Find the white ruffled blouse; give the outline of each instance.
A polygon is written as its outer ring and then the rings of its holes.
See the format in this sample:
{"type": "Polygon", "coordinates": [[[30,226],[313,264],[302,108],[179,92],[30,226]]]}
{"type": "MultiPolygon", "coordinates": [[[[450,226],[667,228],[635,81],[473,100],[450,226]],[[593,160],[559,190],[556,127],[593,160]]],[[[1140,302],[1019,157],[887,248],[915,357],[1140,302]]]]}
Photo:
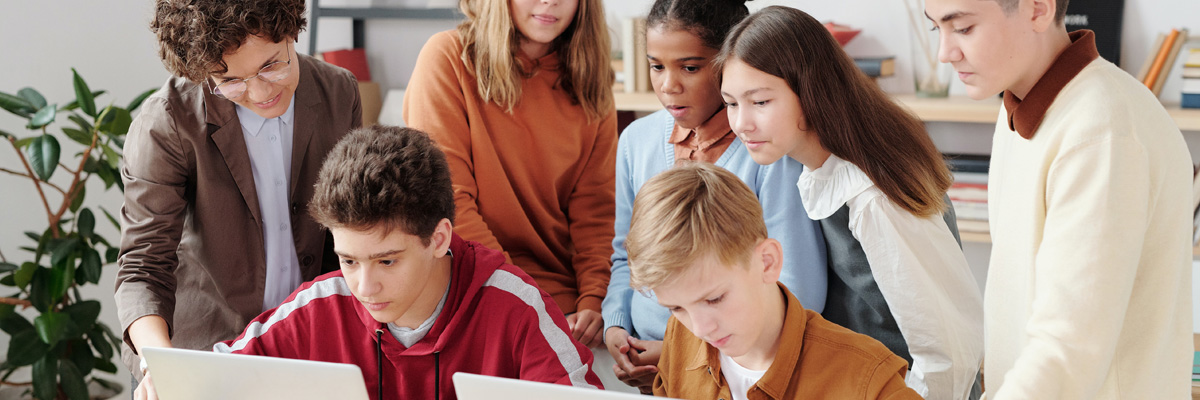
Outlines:
{"type": "Polygon", "coordinates": [[[834,215],[844,204],[849,207],[849,229],[862,246],[877,284],[888,304],[914,360],[905,382],[923,397],[930,399],[966,399],[972,387],[983,355],[983,308],[980,287],[970,270],[961,249],[941,216],[918,217],[890,200],[857,165],[831,155],[819,169],[805,168],[797,183],[805,210],[814,221],[834,215]]]}

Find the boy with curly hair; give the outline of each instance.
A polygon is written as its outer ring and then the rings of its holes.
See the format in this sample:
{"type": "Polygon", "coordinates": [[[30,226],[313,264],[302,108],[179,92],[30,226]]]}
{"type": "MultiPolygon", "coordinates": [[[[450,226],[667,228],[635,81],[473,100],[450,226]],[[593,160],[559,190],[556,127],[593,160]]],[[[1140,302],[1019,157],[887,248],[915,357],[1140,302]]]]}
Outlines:
{"type": "Polygon", "coordinates": [[[255,315],[279,305],[299,284],[335,267],[326,232],[306,212],[321,161],[338,140],[361,123],[361,110],[356,81],[348,71],[295,52],[295,40],[306,25],[304,0],[157,0],[151,30],[157,36],[161,60],[173,76],[147,101],[132,125],[126,143],[122,177],[126,195],[121,214],[123,229],[115,296],[124,340],[121,358],[139,380],[144,372],[137,350],[146,346],[200,349],[235,337],[255,315]]]}

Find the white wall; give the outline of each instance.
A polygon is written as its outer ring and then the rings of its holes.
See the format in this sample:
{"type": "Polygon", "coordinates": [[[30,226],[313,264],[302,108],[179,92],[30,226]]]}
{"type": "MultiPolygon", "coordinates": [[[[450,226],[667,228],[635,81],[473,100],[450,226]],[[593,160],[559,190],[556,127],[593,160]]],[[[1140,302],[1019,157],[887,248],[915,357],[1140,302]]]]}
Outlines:
{"type": "MultiPolygon", "coordinates": [[[[157,58],[154,40],[147,27],[152,14],[152,0],[87,1],[83,0],[57,0],[53,1],[9,1],[0,6],[0,70],[0,91],[11,93],[29,85],[42,91],[49,101],[63,103],[73,99],[70,67],[76,67],[94,89],[106,89],[110,92],[98,100],[123,104],[145,89],[160,86],[167,75],[157,58]]],[[[890,0],[793,1],[760,0],[749,3],[753,11],[774,3],[801,8],[823,21],[830,20],[865,29],[846,49],[852,55],[896,54],[898,62],[898,76],[880,81],[886,90],[911,93],[908,37],[902,2],[890,0]]],[[[419,49],[431,34],[454,27],[455,21],[372,20],[367,22],[368,57],[374,78],[386,88],[404,88],[419,49]]],[[[1157,32],[1199,21],[1200,2],[1189,0],[1126,0],[1122,66],[1127,70],[1137,70],[1157,32]]],[[[25,259],[26,253],[17,248],[30,242],[19,232],[42,229],[46,224],[40,203],[31,193],[31,183],[0,173],[0,250],[10,261],[25,259]]],[[[938,123],[929,128],[941,147],[955,151],[988,152],[991,128],[979,125],[938,123]]],[[[350,46],[349,20],[325,17],[321,22],[318,51],[344,48],[350,46]]],[[[119,328],[111,296],[114,268],[108,265],[101,285],[85,291],[85,295],[105,302],[101,318],[113,328],[119,328]]],[[[646,13],[650,0],[607,0],[610,26],[619,26],[620,18],[646,13]]],[[[116,192],[102,195],[100,184],[88,187],[92,204],[101,203],[112,212],[120,208],[121,198],[116,192]]],[[[967,244],[968,257],[979,277],[986,266],[988,245],[967,244]]],[[[0,129],[25,136],[22,119],[0,112],[0,129]]],[[[12,147],[0,142],[0,168],[21,169],[12,147]]],[[[1168,81],[1162,98],[1177,101],[1180,82],[1176,75],[1168,81]]],[[[1189,132],[1187,137],[1195,159],[1200,147],[1200,134],[1189,132]]],[[[327,4],[367,4],[367,0],[327,0],[327,4]]],[[[100,232],[115,240],[117,234],[102,220],[100,232]]],[[[303,32],[297,47],[306,52],[309,37],[303,32]]],[[[66,145],[63,153],[69,156],[80,149],[66,145]]],[[[114,378],[121,383],[129,382],[127,373],[114,378]]],[[[951,91],[963,93],[957,81],[951,91]]],[[[7,349],[0,344],[0,356],[7,349]]],[[[1200,34],[1200,25],[1192,26],[1200,34]]]]}

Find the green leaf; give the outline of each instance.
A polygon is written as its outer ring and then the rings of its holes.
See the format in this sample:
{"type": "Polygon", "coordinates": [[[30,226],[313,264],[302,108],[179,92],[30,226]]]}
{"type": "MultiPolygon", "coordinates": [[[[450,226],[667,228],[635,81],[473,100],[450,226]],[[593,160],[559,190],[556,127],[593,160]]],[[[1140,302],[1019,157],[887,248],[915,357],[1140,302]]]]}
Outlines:
{"type": "Polygon", "coordinates": [[[35,263],[40,263],[40,259],[45,253],[46,249],[53,237],[53,232],[51,229],[47,228],[39,239],[37,247],[35,253],[35,263]]]}
{"type": "MultiPolygon", "coordinates": [[[[0,329],[11,336],[15,336],[23,332],[34,330],[34,326],[26,318],[19,314],[14,312],[0,319],[0,329]]],[[[9,305],[10,310],[15,307],[10,305],[9,305]]]]}
{"type": "Polygon", "coordinates": [[[121,155],[116,152],[116,151],[106,144],[103,144],[99,146],[102,150],[105,156],[105,160],[114,170],[119,168],[119,164],[121,159],[121,155]]]}
{"type": "Polygon", "coordinates": [[[37,136],[30,136],[32,137],[28,137],[17,140],[15,144],[16,144],[18,148],[24,149],[28,147],[37,136]]]}
{"type": "Polygon", "coordinates": [[[50,290],[48,281],[51,277],[48,269],[39,267],[34,273],[29,290],[29,300],[38,311],[44,313],[49,311],[53,305],[53,301],[50,294],[50,290]]]}
{"type": "Polygon", "coordinates": [[[29,118],[33,113],[37,111],[39,107],[34,107],[33,105],[23,98],[6,93],[0,91],[0,107],[14,114],[24,118],[29,118]]]}
{"type": "Polygon", "coordinates": [[[81,130],[73,128],[63,128],[63,131],[66,136],[76,142],[81,144],[85,146],[90,146],[92,137],[89,133],[86,133],[81,130]]]}
{"type": "MultiPolygon", "coordinates": [[[[69,208],[73,212],[77,212],[81,207],[86,195],[86,185],[83,184],[83,182],[79,182],[79,185],[69,208]]],[[[93,224],[94,222],[94,216],[93,218],[93,224]]]]}
{"type": "MultiPolygon", "coordinates": [[[[77,124],[80,128],[80,130],[86,133],[90,136],[94,128],[87,120],[80,116],[73,113],[67,117],[69,119],[77,124]]],[[[89,142],[90,145],[90,139],[89,142]]]]}
{"type": "Polygon", "coordinates": [[[99,327],[93,327],[93,329],[88,332],[88,338],[92,346],[96,351],[100,359],[111,359],[114,354],[114,347],[105,340],[103,332],[99,327]]]}
{"type": "Polygon", "coordinates": [[[18,288],[24,289],[32,280],[33,276],[40,266],[32,262],[25,262],[18,271],[14,273],[14,282],[18,288]]]}
{"type": "MultiPolygon", "coordinates": [[[[77,100],[73,100],[68,103],[62,107],[60,107],[60,111],[66,111],[78,109],[79,107],[77,100]]],[[[92,91],[92,97],[95,98],[100,96],[106,93],[106,90],[92,91]]]]}
{"type": "Polygon", "coordinates": [[[118,179],[114,173],[111,167],[106,164],[101,164],[97,166],[97,173],[105,184],[105,188],[108,189],[114,185],[118,179]]]}
{"type": "Polygon", "coordinates": [[[113,217],[113,215],[102,206],[98,207],[100,208],[107,218],[119,232],[121,228],[120,224],[117,219],[113,217]]]}
{"type": "Polygon", "coordinates": [[[0,285],[8,286],[12,287],[16,287],[14,276],[10,274],[0,278],[0,285]]]}
{"type": "Polygon", "coordinates": [[[89,88],[87,84],[84,80],[73,67],[72,70],[74,77],[74,88],[76,95],[76,100],[79,105],[81,110],[86,114],[94,117],[97,116],[97,112],[94,100],[94,95],[89,88]]]}
{"type": "Polygon", "coordinates": [[[24,234],[29,238],[36,242],[40,241],[42,236],[42,235],[32,231],[25,231],[24,234]]]}
{"type": "MultiPolygon", "coordinates": [[[[0,304],[0,321],[11,316],[15,314],[15,305],[11,304],[0,304]]],[[[0,326],[4,326],[2,322],[0,322],[0,326]]]]}
{"type": "Polygon", "coordinates": [[[7,138],[15,138],[15,136],[9,133],[2,130],[0,130],[0,137],[7,138]]]}
{"type": "Polygon", "coordinates": [[[107,133],[112,136],[117,137],[122,136],[126,134],[132,122],[132,118],[130,112],[122,108],[109,106],[102,120],[99,125],[100,130],[107,133]]]}
{"type": "MultiPolygon", "coordinates": [[[[116,374],[118,369],[116,365],[111,361],[111,357],[107,358],[96,358],[95,363],[94,369],[112,374],[116,374]]],[[[121,392],[123,390],[121,385],[114,384],[117,392],[121,392]]],[[[93,381],[104,381],[100,379],[93,377],[93,381]]]]}
{"type": "Polygon", "coordinates": [[[91,210],[86,208],[84,208],[78,212],[77,219],[77,225],[79,236],[85,239],[90,239],[94,233],[95,223],[95,217],[91,210]]]}
{"type": "Polygon", "coordinates": [[[35,113],[26,127],[29,129],[39,129],[51,123],[55,120],[56,112],[57,112],[56,105],[49,105],[42,108],[36,113],[35,113]]]}
{"type": "Polygon", "coordinates": [[[49,346],[42,342],[39,338],[35,329],[28,329],[12,335],[9,343],[9,347],[7,353],[7,362],[14,367],[24,366],[32,364],[43,357],[49,349],[49,346]]]}
{"type": "Polygon", "coordinates": [[[29,161],[34,172],[41,180],[47,181],[56,169],[58,165],[60,154],[60,147],[58,141],[52,136],[48,134],[35,137],[26,151],[29,157],[29,161]]]}
{"type": "Polygon", "coordinates": [[[35,108],[39,109],[45,107],[47,103],[44,97],[39,92],[32,88],[26,87],[18,91],[18,95],[29,103],[35,108]]]}
{"type": "Polygon", "coordinates": [[[137,109],[144,101],[146,99],[156,92],[159,89],[155,88],[146,91],[142,93],[133,99],[126,108],[128,110],[131,112],[137,109]]]}
{"type": "Polygon", "coordinates": [[[70,341],[69,352],[69,359],[78,369],[81,375],[86,376],[91,373],[95,366],[96,362],[96,357],[89,346],[87,340],[81,337],[70,341]]]}
{"type": "MultiPolygon", "coordinates": [[[[69,360],[64,359],[59,361],[59,365],[60,383],[62,390],[69,400],[88,400],[89,396],[86,383],[84,380],[84,372],[74,363],[69,360]]],[[[91,360],[91,354],[86,354],[90,362],[91,360]]]]}
{"type": "Polygon", "coordinates": [[[52,347],[60,341],[66,332],[71,321],[71,317],[67,314],[52,311],[48,311],[35,318],[34,325],[40,339],[52,347]]]}
{"type": "Polygon", "coordinates": [[[98,284],[101,276],[101,269],[103,264],[98,253],[95,249],[88,248],[84,250],[80,268],[77,272],[76,282],[82,284],[80,281],[94,283],[98,284]]]}
{"type": "Polygon", "coordinates": [[[5,273],[14,271],[20,268],[19,267],[19,266],[10,263],[4,262],[0,262],[0,273],[5,273]]]}
{"type": "Polygon", "coordinates": [[[33,366],[33,394],[36,399],[43,400],[53,400],[57,395],[57,384],[58,366],[57,359],[51,355],[47,354],[35,362],[33,366]]]}
{"type": "Polygon", "coordinates": [[[71,254],[79,243],[78,238],[68,238],[57,243],[51,251],[51,266],[57,266],[63,263],[71,254]]]}
{"type": "Polygon", "coordinates": [[[113,263],[117,262],[120,254],[119,249],[114,247],[109,247],[106,252],[105,259],[106,263],[113,263]]]}
{"type": "Polygon", "coordinates": [[[50,271],[47,286],[52,303],[58,303],[60,299],[64,296],[74,281],[76,272],[76,267],[75,262],[76,258],[74,254],[70,254],[66,260],[61,264],[54,265],[50,271]]]}

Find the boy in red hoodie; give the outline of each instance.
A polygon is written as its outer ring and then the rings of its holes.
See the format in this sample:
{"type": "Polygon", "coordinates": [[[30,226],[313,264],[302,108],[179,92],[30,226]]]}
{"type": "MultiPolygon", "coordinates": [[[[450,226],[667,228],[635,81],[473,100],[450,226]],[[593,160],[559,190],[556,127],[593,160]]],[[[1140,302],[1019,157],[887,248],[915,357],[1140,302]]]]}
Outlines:
{"type": "Polygon", "coordinates": [[[341,269],[300,286],[282,305],[257,317],[236,340],[216,344],[215,351],[355,364],[361,368],[372,399],[456,399],[451,375],[458,371],[480,374],[598,388],[602,385],[591,369],[592,352],[571,338],[565,319],[552,299],[519,268],[505,263],[504,254],[464,240],[453,233],[454,202],[449,171],[443,154],[425,134],[414,129],[375,126],[352,131],[331,151],[320,172],[310,211],[315,220],[331,230],[341,269]]]}

